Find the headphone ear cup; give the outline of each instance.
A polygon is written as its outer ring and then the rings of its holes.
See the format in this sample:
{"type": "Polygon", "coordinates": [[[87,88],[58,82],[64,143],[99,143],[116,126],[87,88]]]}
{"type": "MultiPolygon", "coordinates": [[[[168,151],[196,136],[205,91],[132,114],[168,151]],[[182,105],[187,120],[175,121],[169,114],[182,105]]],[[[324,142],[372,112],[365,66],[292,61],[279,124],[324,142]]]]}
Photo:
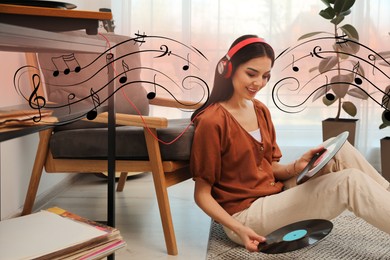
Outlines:
{"type": "Polygon", "coordinates": [[[225,70],[226,72],[224,76],[226,78],[230,78],[232,73],[232,64],[229,60],[225,66],[225,70]]]}
{"type": "Polygon", "coordinates": [[[226,58],[222,58],[219,62],[217,66],[218,72],[221,76],[225,77],[226,73],[226,68],[228,61],[226,58]]]}

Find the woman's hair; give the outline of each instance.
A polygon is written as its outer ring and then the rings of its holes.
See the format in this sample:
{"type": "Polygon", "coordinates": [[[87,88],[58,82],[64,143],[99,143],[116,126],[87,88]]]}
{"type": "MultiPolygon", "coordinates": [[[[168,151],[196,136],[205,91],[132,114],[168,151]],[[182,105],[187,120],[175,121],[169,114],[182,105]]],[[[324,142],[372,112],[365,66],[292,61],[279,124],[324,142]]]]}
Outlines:
{"type": "MultiPolygon", "coordinates": [[[[194,112],[191,117],[192,120],[201,112],[205,109],[212,104],[230,99],[234,92],[234,88],[232,82],[232,77],[239,66],[244,63],[254,58],[262,57],[266,57],[270,58],[272,62],[271,64],[273,67],[275,56],[274,51],[270,45],[262,41],[260,42],[255,42],[244,46],[240,49],[232,56],[230,60],[232,68],[231,76],[227,78],[218,71],[218,66],[216,66],[214,80],[213,88],[209,97],[205,104],[194,112]]],[[[255,35],[243,35],[235,40],[230,47],[229,50],[241,42],[249,38],[260,38],[255,35]]]]}

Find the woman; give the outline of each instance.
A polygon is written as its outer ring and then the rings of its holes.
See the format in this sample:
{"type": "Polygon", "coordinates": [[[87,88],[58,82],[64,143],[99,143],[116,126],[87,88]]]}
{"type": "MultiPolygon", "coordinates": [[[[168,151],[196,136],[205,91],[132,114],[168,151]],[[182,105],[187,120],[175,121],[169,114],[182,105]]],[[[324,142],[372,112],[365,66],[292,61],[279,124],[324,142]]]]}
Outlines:
{"type": "Polygon", "coordinates": [[[291,223],[308,219],[333,219],[347,209],[385,232],[390,233],[390,200],[389,183],[347,142],[331,161],[315,177],[300,185],[291,185],[313,156],[324,147],[314,148],[302,155],[298,160],[286,165],[278,163],[282,155],[276,141],[276,136],[270,113],[266,106],[254,97],[269,81],[274,60],[274,52],[271,46],[262,39],[254,35],[246,35],[237,39],[216,68],[214,86],[208,102],[193,114],[195,129],[191,159],[191,169],[195,183],[195,200],[198,206],[213,219],[222,224],[227,235],[231,240],[243,245],[250,251],[258,251],[258,244],[265,241],[264,236],[276,229],[291,223]]]}

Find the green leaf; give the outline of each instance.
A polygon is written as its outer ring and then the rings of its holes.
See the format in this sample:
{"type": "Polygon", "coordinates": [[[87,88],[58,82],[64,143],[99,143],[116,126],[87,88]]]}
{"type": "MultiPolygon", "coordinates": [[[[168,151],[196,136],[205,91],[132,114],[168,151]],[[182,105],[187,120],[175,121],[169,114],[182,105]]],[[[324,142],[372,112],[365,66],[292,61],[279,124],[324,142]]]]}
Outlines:
{"type": "Polygon", "coordinates": [[[382,51],[384,52],[380,52],[379,51],[377,56],[376,54],[375,57],[378,58],[380,57],[378,55],[379,55],[383,57],[384,58],[390,57],[390,51],[382,51]]]}
{"type": "MultiPolygon", "coordinates": [[[[322,96],[324,96],[326,93],[327,88],[325,87],[322,88],[316,91],[316,93],[314,95],[312,102],[316,101],[316,100],[322,96]]],[[[323,102],[325,103],[324,100],[323,102]]]]}
{"type": "Polygon", "coordinates": [[[330,82],[332,83],[331,87],[336,96],[340,98],[344,98],[347,93],[350,86],[350,84],[353,80],[353,76],[352,73],[348,73],[350,74],[340,75],[336,75],[331,78],[330,82]]]}
{"type": "Polygon", "coordinates": [[[335,17],[335,18],[331,20],[331,24],[332,23],[336,25],[340,24],[344,19],[344,15],[341,15],[341,14],[335,17]]]}
{"type": "Polygon", "coordinates": [[[326,19],[330,20],[333,19],[336,14],[333,8],[331,7],[329,7],[325,9],[320,11],[319,14],[321,16],[326,19]]]}
{"type": "Polygon", "coordinates": [[[338,14],[344,12],[348,10],[354,5],[355,1],[356,0],[336,0],[334,4],[334,11],[338,14]]]}
{"type": "Polygon", "coordinates": [[[346,24],[340,27],[340,28],[348,37],[348,38],[357,40],[358,42],[359,40],[359,36],[358,32],[355,28],[355,27],[349,24],[346,24]]]}
{"type": "Polygon", "coordinates": [[[309,73],[311,73],[316,70],[318,70],[318,66],[316,66],[314,67],[310,69],[309,68],[309,73]]]}
{"type": "Polygon", "coordinates": [[[359,52],[360,46],[360,45],[352,41],[348,41],[346,42],[337,43],[334,45],[334,49],[337,51],[344,52],[347,56],[351,54],[355,54],[359,52]]]}
{"type": "Polygon", "coordinates": [[[363,100],[367,100],[369,96],[368,95],[368,94],[359,88],[354,88],[350,90],[349,90],[347,94],[356,98],[362,99],[363,100]]]}
{"type": "Polygon", "coordinates": [[[351,12],[350,8],[349,10],[345,11],[346,12],[342,12],[339,14],[344,16],[344,17],[350,14],[351,12]]]}
{"type": "Polygon", "coordinates": [[[323,3],[329,7],[330,7],[330,2],[332,1],[326,0],[321,0],[323,3]]]}
{"type": "Polygon", "coordinates": [[[390,113],[390,112],[386,112],[386,111],[387,110],[383,111],[382,116],[382,120],[383,122],[379,128],[382,129],[388,126],[390,126],[390,122],[386,117],[386,113],[390,113]]]}
{"type": "Polygon", "coordinates": [[[309,38],[318,34],[324,33],[328,33],[329,34],[328,32],[320,31],[316,31],[318,32],[314,32],[308,33],[303,35],[298,38],[298,41],[306,38],[309,38]]]}
{"type": "Polygon", "coordinates": [[[325,97],[327,96],[323,96],[322,100],[325,105],[328,106],[332,105],[335,101],[336,103],[337,98],[333,99],[335,100],[330,100],[325,97]]]}
{"type": "Polygon", "coordinates": [[[321,74],[330,70],[336,66],[338,62],[337,56],[328,56],[321,60],[319,64],[318,69],[321,74]]]}
{"type": "Polygon", "coordinates": [[[342,107],[344,111],[348,114],[353,117],[355,117],[357,113],[357,109],[355,105],[351,102],[349,101],[345,101],[344,103],[343,101],[342,107]]]}

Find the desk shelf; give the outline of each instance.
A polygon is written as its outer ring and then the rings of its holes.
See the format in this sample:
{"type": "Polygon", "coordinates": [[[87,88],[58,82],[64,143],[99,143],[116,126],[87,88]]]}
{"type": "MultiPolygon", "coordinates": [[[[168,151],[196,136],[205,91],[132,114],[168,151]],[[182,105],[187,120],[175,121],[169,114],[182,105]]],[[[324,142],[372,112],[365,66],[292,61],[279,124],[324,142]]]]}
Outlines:
{"type": "Polygon", "coordinates": [[[26,28],[24,27],[0,23],[0,51],[25,52],[67,52],[71,51],[74,52],[103,53],[107,48],[107,42],[103,40],[94,39],[86,37],[76,36],[70,35],[63,33],[50,32],[36,29],[26,28]]]}

